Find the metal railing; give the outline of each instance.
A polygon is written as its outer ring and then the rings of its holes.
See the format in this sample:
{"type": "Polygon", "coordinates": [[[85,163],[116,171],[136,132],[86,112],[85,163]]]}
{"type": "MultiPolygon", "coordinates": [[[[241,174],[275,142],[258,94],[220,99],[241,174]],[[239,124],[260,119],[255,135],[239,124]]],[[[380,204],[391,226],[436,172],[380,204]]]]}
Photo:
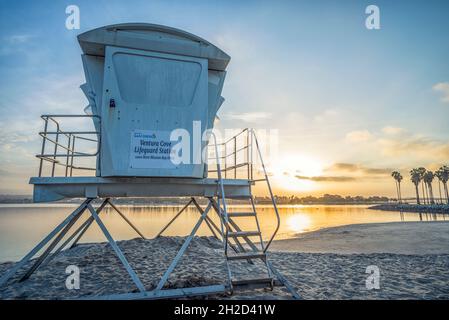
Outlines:
{"type": "Polygon", "coordinates": [[[214,152],[212,156],[208,157],[208,160],[215,160],[221,162],[222,166],[217,166],[217,169],[208,168],[208,173],[217,174],[219,181],[223,179],[245,179],[253,183],[261,182],[265,182],[267,186],[268,192],[272,202],[276,217],[276,227],[262,251],[266,252],[274,239],[280,227],[280,217],[275,198],[271,186],[263,159],[261,149],[254,129],[245,128],[234,136],[221,143],[217,143],[215,136],[213,143],[209,143],[208,147],[212,147],[214,152]],[[261,171],[262,178],[255,177],[254,170],[256,166],[255,162],[256,158],[262,170],[261,171]],[[244,168],[243,174],[237,172],[239,168],[244,168]],[[239,139],[244,142],[242,146],[237,143],[239,139]],[[243,154],[243,158],[238,156],[243,154]]]}
{"type": "Polygon", "coordinates": [[[274,208],[277,220],[276,227],[270,238],[263,251],[266,252],[269,247],[274,239],[280,227],[280,217],[276,202],[275,196],[274,196],[265,166],[262,155],[257,138],[255,134],[254,130],[251,129],[250,131],[255,143],[257,153],[263,170],[264,177],[265,178],[261,180],[266,182],[271,200],[274,208]]]}
{"type": "MultiPolygon", "coordinates": [[[[75,165],[74,158],[80,158],[97,157],[100,150],[100,131],[68,130],[61,130],[60,122],[55,119],[62,118],[96,118],[100,124],[101,118],[96,115],[42,115],[41,117],[44,121],[44,130],[38,134],[42,137],[42,142],[41,153],[35,156],[40,159],[39,172],[39,177],[43,176],[42,175],[45,163],[49,163],[51,167],[51,177],[55,176],[56,166],[61,166],[65,168],[65,177],[72,176],[74,169],[95,171],[97,167],[86,167],[75,165]],[[97,147],[96,151],[92,153],[75,151],[76,142],[81,140],[96,143],[97,147]],[[51,152],[45,151],[50,144],[51,152]],[[49,130],[53,124],[54,130],[49,130]],[[61,141],[64,137],[65,142],[61,141]]],[[[98,129],[102,126],[98,124],[98,129]]]]}
{"type": "MultiPolygon", "coordinates": [[[[214,160],[222,162],[221,172],[223,173],[225,179],[231,178],[235,179],[240,178],[249,180],[253,180],[253,140],[252,129],[245,128],[234,136],[220,143],[216,143],[216,139],[214,144],[209,144],[209,147],[213,147],[214,152],[219,154],[214,154],[207,159],[209,160],[214,160]],[[239,176],[238,170],[242,168],[246,174],[239,176]],[[227,152],[231,147],[231,152],[227,152]]],[[[208,169],[208,172],[213,174],[217,173],[217,169],[208,169]]]]}

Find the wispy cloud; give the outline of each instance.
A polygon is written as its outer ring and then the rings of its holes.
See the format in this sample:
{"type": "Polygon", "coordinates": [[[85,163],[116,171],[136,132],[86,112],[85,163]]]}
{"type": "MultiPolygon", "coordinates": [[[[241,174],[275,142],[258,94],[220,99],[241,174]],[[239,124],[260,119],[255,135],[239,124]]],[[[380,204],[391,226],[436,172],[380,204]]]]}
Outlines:
{"type": "Polygon", "coordinates": [[[12,35],[5,36],[1,39],[4,44],[0,49],[0,55],[11,55],[19,53],[23,53],[28,54],[28,50],[27,47],[34,36],[30,34],[10,34],[12,35]]]}
{"type": "Polygon", "coordinates": [[[445,159],[449,159],[449,142],[445,141],[441,141],[432,138],[419,136],[412,136],[407,138],[397,139],[392,139],[384,138],[378,139],[377,143],[381,146],[381,150],[384,155],[391,156],[402,156],[424,158],[430,158],[434,160],[445,159]]]}
{"type": "Polygon", "coordinates": [[[382,128],[382,132],[388,135],[396,135],[404,132],[404,129],[399,127],[389,126],[385,126],[387,127],[382,128]]]}
{"type": "Polygon", "coordinates": [[[271,113],[265,112],[247,112],[245,113],[224,113],[222,116],[223,119],[232,120],[237,120],[245,122],[252,123],[264,120],[270,119],[272,115],[271,113]]]}
{"type": "Polygon", "coordinates": [[[314,121],[319,122],[326,122],[333,119],[334,118],[339,115],[339,113],[337,109],[327,109],[323,112],[319,114],[314,117],[314,121]]]}
{"type": "Polygon", "coordinates": [[[382,179],[389,176],[389,175],[392,170],[389,168],[384,168],[370,167],[355,163],[335,163],[323,170],[326,174],[314,176],[296,175],[294,176],[300,180],[307,180],[317,182],[348,182],[366,180],[373,180],[382,179]]]}
{"type": "Polygon", "coordinates": [[[390,168],[382,168],[368,167],[360,164],[350,163],[336,163],[331,166],[327,168],[326,167],[326,171],[343,171],[347,172],[358,173],[366,175],[382,175],[389,174],[393,170],[390,168]]]}
{"type": "Polygon", "coordinates": [[[342,182],[355,181],[357,177],[345,176],[312,176],[312,177],[296,175],[295,177],[298,179],[303,180],[308,180],[316,182],[342,182]]]}
{"type": "Polygon", "coordinates": [[[10,35],[4,38],[5,42],[6,42],[10,44],[18,44],[28,42],[33,36],[30,34],[12,34],[14,35],[10,35]]]}
{"type": "Polygon", "coordinates": [[[350,142],[354,142],[356,143],[361,142],[365,142],[373,138],[373,135],[367,130],[355,130],[357,131],[352,131],[346,134],[346,141],[350,142]]]}
{"type": "Polygon", "coordinates": [[[444,102],[449,103],[449,82],[441,82],[439,83],[438,83],[433,86],[433,90],[440,92],[442,95],[442,96],[441,100],[444,102]]]}

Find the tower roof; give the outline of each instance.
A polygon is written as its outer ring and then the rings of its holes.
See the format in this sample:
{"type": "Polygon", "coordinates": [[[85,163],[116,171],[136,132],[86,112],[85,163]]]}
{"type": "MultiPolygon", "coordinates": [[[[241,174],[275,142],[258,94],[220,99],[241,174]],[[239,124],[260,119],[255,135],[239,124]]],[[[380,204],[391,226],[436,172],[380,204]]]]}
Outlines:
{"type": "Polygon", "coordinates": [[[207,41],[197,36],[182,30],[161,25],[142,23],[127,23],[106,26],[91,30],[78,35],[78,40],[80,44],[82,51],[86,54],[98,56],[104,56],[105,52],[105,46],[115,46],[136,49],[183,55],[204,58],[208,59],[209,69],[224,71],[230,60],[230,56],[214,45],[207,41]]]}

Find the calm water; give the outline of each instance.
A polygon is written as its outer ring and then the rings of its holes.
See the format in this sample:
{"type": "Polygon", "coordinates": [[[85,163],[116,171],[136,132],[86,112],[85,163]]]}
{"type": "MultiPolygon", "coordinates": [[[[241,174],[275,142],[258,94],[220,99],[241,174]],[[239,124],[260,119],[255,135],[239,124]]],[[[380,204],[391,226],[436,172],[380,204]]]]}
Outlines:
{"type": "MultiPolygon", "coordinates": [[[[449,217],[442,215],[392,212],[372,210],[367,209],[368,206],[336,206],[314,205],[312,206],[280,206],[281,224],[277,239],[293,237],[299,233],[317,230],[323,228],[351,224],[403,221],[418,221],[449,220],[449,217]]],[[[74,210],[75,206],[67,205],[36,205],[0,205],[0,261],[18,260],[25,254],[69,214],[74,210]]],[[[174,206],[145,207],[137,206],[120,206],[121,210],[141,231],[144,235],[150,238],[156,235],[169,220],[179,211],[180,207],[174,206]]],[[[126,224],[118,214],[111,210],[104,210],[100,216],[116,240],[128,239],[136,237],[136,233],[126,224]]],[[[188,235],[199,217],[199,213],[193,209],[188,208],[163,235],[188,235]]],[[[275,228],[275,217],[273,209],[269,207],[259,206],[258,210],[260,224],[264,237],[268,238],[275,228]]],[[[106,241],[98,227],[93,224],[83,237],[83,242],[106,241]]],[[[243,230],[255,230],[254,218],[237,218],[243,230]]],[[[198,235],[211,235],[209,230],[204,223],[199,230],[198,235]]],[[[245,207],[233,206],[230,211],[245,211],[245,207]]],[[[83,222],[88,213],[84,213],[77,225],[83,222]]],[[[210,217],[218,223],[215,213],[211,212],[210,217]]]]}

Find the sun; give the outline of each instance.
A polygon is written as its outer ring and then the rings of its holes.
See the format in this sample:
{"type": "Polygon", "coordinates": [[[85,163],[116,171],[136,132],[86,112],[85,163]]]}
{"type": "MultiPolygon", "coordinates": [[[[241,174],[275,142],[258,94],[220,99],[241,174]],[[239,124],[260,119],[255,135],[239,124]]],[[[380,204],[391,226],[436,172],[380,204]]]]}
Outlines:
{"type": "Polygon", "coordinates": [[[309,177],[313,177],[321,175],[323,171],[323,167],[322,162],[318,159],[310,156],[302,155],[292,155],[290,156],[284,157],[270,166],[270,172],[272,173],[272,177],[270,177],[276,185],[277,188],[288,191],[311,191],[317,189],[318,187],[317,183],[311,180],[303,179],[298,179],[298,176],[309,177]]]}

